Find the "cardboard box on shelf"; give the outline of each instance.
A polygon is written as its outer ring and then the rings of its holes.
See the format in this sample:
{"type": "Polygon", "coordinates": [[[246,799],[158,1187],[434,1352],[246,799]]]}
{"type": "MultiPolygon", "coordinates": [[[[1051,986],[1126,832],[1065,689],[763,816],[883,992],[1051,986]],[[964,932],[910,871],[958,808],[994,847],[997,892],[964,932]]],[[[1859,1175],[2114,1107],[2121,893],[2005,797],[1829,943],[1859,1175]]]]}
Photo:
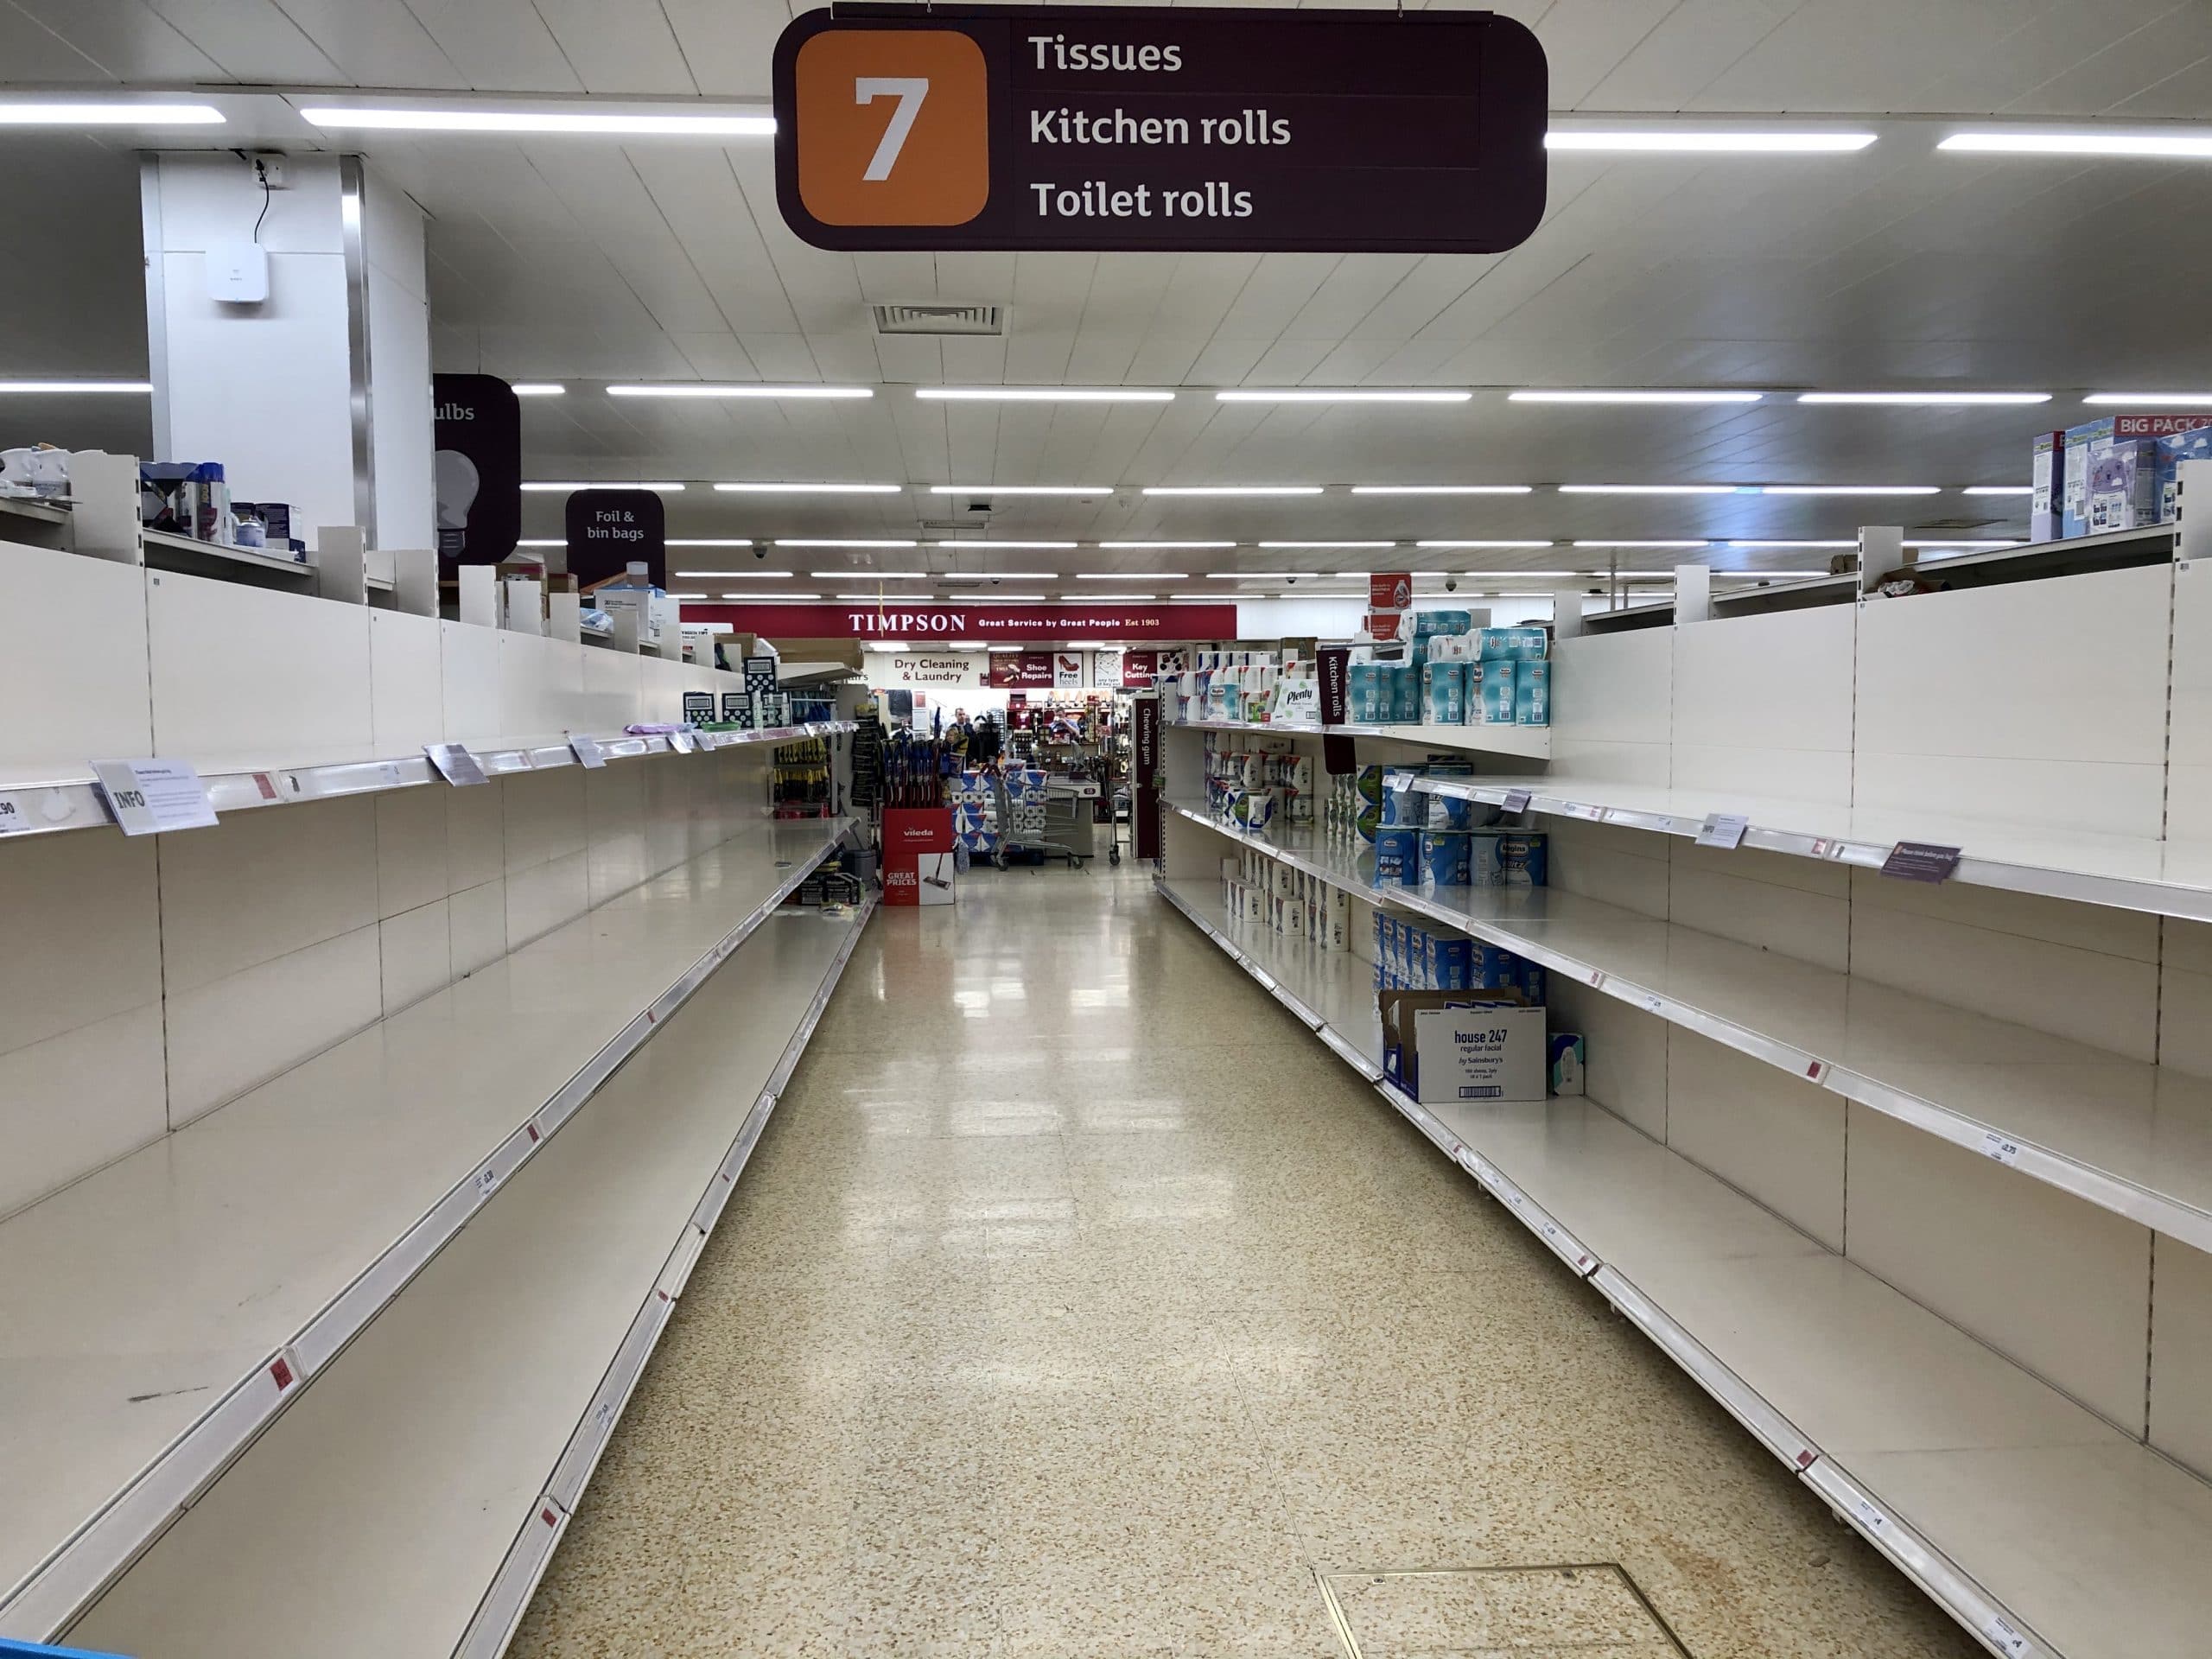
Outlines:
{"type": "Polygon", "coordinates": [[[1544,1009],[1528,1007],[1515,995],[1385,989],[1378,993],[1377,1006],[1383,1035],[1385,1077],[1422,1104],[1541,1101],[1545,1097],[1548,1071],[1544,1009]]]}

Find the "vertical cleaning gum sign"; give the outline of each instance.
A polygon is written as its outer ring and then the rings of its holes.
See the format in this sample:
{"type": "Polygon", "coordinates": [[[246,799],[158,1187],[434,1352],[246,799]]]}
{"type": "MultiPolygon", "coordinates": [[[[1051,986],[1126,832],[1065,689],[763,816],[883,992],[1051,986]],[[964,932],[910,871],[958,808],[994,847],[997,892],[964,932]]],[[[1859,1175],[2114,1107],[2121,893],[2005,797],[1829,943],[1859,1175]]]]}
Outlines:
{"type": "Polygon", "coordinates": [[[798,234],[827,248],[1500,251],[1523,240],[1541,217],[1545,195],[1546,61],[1534,36],[1520,23],[1484,12],[873,6],[798,17],[779,39],[774,67],[779,205],[798,234]]]}

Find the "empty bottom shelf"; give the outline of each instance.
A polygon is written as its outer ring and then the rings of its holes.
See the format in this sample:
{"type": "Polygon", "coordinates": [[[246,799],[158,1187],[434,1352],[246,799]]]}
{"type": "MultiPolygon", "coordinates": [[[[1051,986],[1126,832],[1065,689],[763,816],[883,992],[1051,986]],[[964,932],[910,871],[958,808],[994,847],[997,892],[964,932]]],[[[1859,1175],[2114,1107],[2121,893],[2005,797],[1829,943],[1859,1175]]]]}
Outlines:
{"type": "MultiPolygon", "coordinates": [[[[1871,1541],[1991,1649],[2012,1659],[2193,1659],[2212,1623],[2212,1489],[1599,1105],[1574,1098],[1502,1107],[1419,1106],[1386,1085],[1380,1091],[1685,1369],[1871,1541]]],[[[1257,965],[1287,1002],[1340,1011],[1351,1025],[1317,1033],[1357,1066],[1375,1039],[1371,1006],[1355,1011],[1346,982],[1367,982],[1368,964],[1225,923],[1211,880],[1162,880],[1160,891],[1250,969],[1257,965]]]]}
{"type": "Polygon", "coordinates": [[[325,1658],[446,1655],[473,1632],[494,1652],[509,1626],[477,1614],[491,1585],[518,1611],[546,1554],[529,1547],[556,1473],[594,1455],[628,1390],[605,1389],[610,1363],[661,1293],[677,1294],[733,1177],[772,1105],[867,917],[785,910],[773,914],[365,1330],[77,1624],[70,1641],[150,1659],[288,1659],[305,1649],[325,1658]]]}

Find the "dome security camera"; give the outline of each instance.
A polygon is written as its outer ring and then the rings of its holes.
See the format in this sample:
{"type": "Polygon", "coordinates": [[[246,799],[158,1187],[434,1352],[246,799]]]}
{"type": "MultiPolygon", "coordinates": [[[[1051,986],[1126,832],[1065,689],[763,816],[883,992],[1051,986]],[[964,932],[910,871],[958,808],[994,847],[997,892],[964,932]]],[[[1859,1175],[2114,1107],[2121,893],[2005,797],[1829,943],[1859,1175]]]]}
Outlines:
{"type": "Polygon", "coordinates": [[[1446,576],[1445,582],[1445,588],[1447,593],[1453,593],[1457,591],[1458,582],[1456,576],[1446,576]]]}
{"type": "Polygon", "coordinates": [[[1286,582],[1294,586],[1298,580],[1298,577],[1294,575],[1290,575],[1286,577],[1286,582]]]}
{"type": "Polygon", "coordinates": [[[765,560],[768,556],[768,548],[764,544],[756,544],[753,550],[753,556],[758,560],[765,560]]]}
{"type": "Polygon", "coordinates": [[[1000,585],[1001,580],[999,577],[994,576],[990,578],[991,586],[1000,585]]]}

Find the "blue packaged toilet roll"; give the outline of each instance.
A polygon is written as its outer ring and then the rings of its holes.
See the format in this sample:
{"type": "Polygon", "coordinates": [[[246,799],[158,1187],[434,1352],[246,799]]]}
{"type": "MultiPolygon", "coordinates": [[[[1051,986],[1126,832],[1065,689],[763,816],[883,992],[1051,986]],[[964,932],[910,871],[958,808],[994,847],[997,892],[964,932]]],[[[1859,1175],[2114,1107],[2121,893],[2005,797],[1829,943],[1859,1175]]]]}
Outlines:
{"type": "Polygon", "coordinates": [[[1419,886],[1421,881],[1420,846],[1421,831],[1410,828],[1385,828],[1378,830],[1376,840],[1376,880],[1379,885],[1419,886]]]}
{"type": "Polygon", "coordinates": [[[1469,885],[1471,836],[1464,832],[1441,831],[1432,829],[1422,831],[1421,847],[1421,876],[1425,884],[1436,887],[1463,887],[1469,885]]]}

